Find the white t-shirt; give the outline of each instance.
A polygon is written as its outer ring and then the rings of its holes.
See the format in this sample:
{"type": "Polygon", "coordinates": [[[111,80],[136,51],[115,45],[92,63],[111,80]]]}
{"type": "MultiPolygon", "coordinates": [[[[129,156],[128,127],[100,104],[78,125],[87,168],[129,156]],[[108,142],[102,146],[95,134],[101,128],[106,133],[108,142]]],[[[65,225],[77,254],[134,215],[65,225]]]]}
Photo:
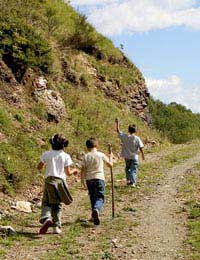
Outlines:
{"type": "Polygon", "coordinates": [[[46,165],[46,174],[45,176],[46,178],[50,176],[61,178],[61,179],[66,180],[66,176],[65,172],[64,167],[70,166],[73,163],[71,158],[69,154],[66,153],[62,150],[50,150],[43,153],[40,160],[46,165]]]}
{"type": "Polygon", "coordinates": [[[83,168],[84,167],[86,174],[86,180],[97,179],[105,180],[103,167],[104,163],[103,162],[109,163],[109,159],[105,154],[94,149],[94,150],[91,151],[84,155],[82,163],[83,168]]]}
{"type": "Polygon", "coordinates": [[[138,158],[139,148],[143,148],[144,146],[141,140],[138,136],[129,134],[126,134],[122,132],[120,132],[118,133],[120,140],[121,138],[122,144],[121,156],[127,159],[134,159],[138,160],[138,158]]]}

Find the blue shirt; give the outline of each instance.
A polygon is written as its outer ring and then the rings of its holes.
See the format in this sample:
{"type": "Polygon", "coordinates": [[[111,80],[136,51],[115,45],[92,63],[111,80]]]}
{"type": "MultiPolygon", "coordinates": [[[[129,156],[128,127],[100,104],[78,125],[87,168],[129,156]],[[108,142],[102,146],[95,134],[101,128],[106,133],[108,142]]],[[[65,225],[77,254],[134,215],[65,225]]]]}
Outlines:
{"type": "Polygon", "coordinates": [[[144,147],[144,146],[141,140],[138,136],[131,134],[126,134],[122,132],[119,132],[118,135],[122,142],[122,145],[121,156],[127,159],[134,159],[138,160],[138,157],[139,149],[144,147]]]}

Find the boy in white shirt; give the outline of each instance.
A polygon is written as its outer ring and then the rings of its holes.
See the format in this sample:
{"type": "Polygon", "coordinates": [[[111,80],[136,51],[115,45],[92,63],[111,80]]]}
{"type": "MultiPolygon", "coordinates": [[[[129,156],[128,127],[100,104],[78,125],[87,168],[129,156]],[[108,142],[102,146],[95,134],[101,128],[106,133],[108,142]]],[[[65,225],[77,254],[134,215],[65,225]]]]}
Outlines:
{"type": "Polygon", "coordinates": [[[119,124],[119,120],[117,119],[115,120],[116,124],[116,129],[119,137],[122,142],[122,146],[121,155],[125,160],[126,168],[125,167],[126,175],[127,185],[134,187],[136,186],[137,176],[138,171],[139,159],[138,153],[141,152],[142,157],[143,161],[145,159],[143,149],[144,146],[140,138],[141,137],[139,137],[135,135],[136,129],[136,125],[129,125],[128,128],[128,134],[126,134],[121,131],[120,132],[119,124]]]}
{"type": "Polygon", "coordinates": [[[101,213],[103,206],[104,203],[105,185],[104,168],[103,170],[104,161],[110,167],[112,167],[112,154],[110,154],[108,158],[104,153],[98,151],[98,142],[95,138],[90,138],[90,139],[86,141],[86,146],[88,150],[88,153],[84,155],[82,163],[81,176],[81,182],[84,187],[86,187],[85,184],[85,178],[86,180],[87,187],[89,194],[91,203],[92,215],[92,219],[95,225],[99,225],[100,223],[99,214],[101,213]]]}
{"type": "Polygon", "coordinates": [[[42,210],[41,214],[40,223],[43,224],[39,232],[41,234],[45,234],[50,226],[53,226],[53,233],[57,234],[61,233],[61,201],[68,205],[73,201],[68,191],[66,184],[66,175],[76,174],[78,169],[71,169],[70,167],[73,162],[69,154],[65,153],[63,149],[68,146],[68,141],[62,135],[56,134],[50,140],[52,150],[47,151],[42,154],[40,161],[37,168],[40,170],[45,166],[46,166],[45,182],[42,203],[42,210]]]}

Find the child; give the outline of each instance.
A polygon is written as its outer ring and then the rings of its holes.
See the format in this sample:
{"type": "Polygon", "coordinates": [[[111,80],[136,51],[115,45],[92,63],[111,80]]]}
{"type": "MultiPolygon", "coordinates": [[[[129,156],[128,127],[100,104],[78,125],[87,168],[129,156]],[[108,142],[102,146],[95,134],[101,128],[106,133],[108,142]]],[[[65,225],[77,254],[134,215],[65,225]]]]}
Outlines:
{"type": "Polygon", "coordinates": [[[39,232],[41,234],[45,234],[50,226],[53,226],[53,233],[57,234],[61,233],[61,201],[68,205],[73,201],[68,191],[65,183],[66,179],[66,175],[77,174],[77,169],[71,169],[70,166],[73,162],[69,154],[65,153],[63,149],[68,146],[68,141],[62,135],[56,134],[50,139],[51,147],[52,145],[52,150],[47,151],[42,154],[40,162],[37,167],[40,171],[45,164],[46,168],[46,171],[44,189],[42,203],[42,209],[41,214],[40,223],[43,224],[39,232]]]}
{"type": "Polygon", "coordinates": [[[82,160],[81,179],[81,183],[85,188],[85,184],[84,180],[86,179],[87,188],[89,193],[91,203],[92,215],[92,219],[95,225],[99,225],[100,223],[99,214],[101,213],[104,202],[105,186],[105,180],[104,175],[103,162],[105,161],[107,165],[111,168],[112,166],[112,154],[110,154],[108,158],[104,153],[98,151],[98,142],[95,138],[90,138],[90,139],[86,141],[86,146],[88,150],[88,153],[84,155],[83,162],[82,160]]]}
{"type": "Polygon", "coordinates": [[[143,149],[144,145],[139,137],[135,135],[136,130],[136,126],[134,124],[128,126],[128,130],[129,134],[126,134],[120,131],[119,124],[119,120],[117,119],[115,120],[116,124],[116,128],[119,137],[122,142],[122,147],[121,156],[125,159],[126,169],[125,167],[126,175],[127,185],[134,187],[136,186],[136,182],[138,169],[139,161],[138,154],[140,150],[142,157],[143,161],[144,159],[144,154],[143,149]]]}

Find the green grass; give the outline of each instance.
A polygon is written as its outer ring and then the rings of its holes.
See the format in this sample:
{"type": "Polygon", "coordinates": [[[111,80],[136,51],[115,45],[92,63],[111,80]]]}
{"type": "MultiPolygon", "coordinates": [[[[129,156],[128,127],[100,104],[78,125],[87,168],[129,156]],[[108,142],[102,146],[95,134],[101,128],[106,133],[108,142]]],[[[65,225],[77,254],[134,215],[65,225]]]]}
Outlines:
{"type": "MultiPolygon", "coordinates": [[[[96,61],[93,59],[91,59],[91,61],[93,65],[97,70],[99,75],[103,76],[105,79],[112,82],[113,80],[115,84],[116,79],[117,80],[121,86],[127,86],[132,85],[138,83],[144,83],[144,81],[143,77],[141,73],[136,67],[130,67],[132,68],[120,66],[121,65],[117,64],[113,65],[106,62],[100,62],[96,61]]],[[[120,94],[125,94],[123,91],[123,87],[122,87],[120,94]]]]}
{"type": "Polygon", "coordinates": [[[0,109],[0,126],[2,130],[3,130],[5,134],[10,134],[10,133],[13,129],[13,125],[12,120],[9,115],[7,111],[6,112],[6,108],[1,106],[0,109]]]}
{"type": "Polygon", "coordinates": [[[0,247],[0,257],[2,257],[2,260],[4,258],[6,254],[6,250],[5,249],[1,249],[0,247]]]}
{"type": "Polygon", "coordinates": [[[199,171],[200,171],[200,163],[198,163],[195,165],[195,169],[199,171]]]}
{"type": "Polygon", "coordinates": [[[71,225],[67,232],[67,235],[62,235],[59,240],[59,247],[51,252],[43,255],[42,258],[43,259],[47,259],[47,258],[51,260],[55,259],[56,260],[63,259],[64,256],[65,258],[66,259],[70,259],[71,256],[76,257],[76,259],[84,259],[79,256],[80,251],[80,247],[78,242],[76,240],[81,234],[84,230],[84,228],[79,224],[81,223],[75,223],[71,225]]]}
{"type": "Polygon", "coordinates": [[[191,170],[189,174],[186,177],[183,185],[182,186],[180,190],[181,194],[181,197],[185,199],[186,200],[185,204],[187,208],[187,212],[188,216],[187,223],[188,230],[187,234],[187,238],[185,242],[186,246],[186,248],[184,252],[186,259],[196,260],[200,259],[200,201],[199,190],[200,182],[199,167],[199,163],[197,163],[191,170]]]}

